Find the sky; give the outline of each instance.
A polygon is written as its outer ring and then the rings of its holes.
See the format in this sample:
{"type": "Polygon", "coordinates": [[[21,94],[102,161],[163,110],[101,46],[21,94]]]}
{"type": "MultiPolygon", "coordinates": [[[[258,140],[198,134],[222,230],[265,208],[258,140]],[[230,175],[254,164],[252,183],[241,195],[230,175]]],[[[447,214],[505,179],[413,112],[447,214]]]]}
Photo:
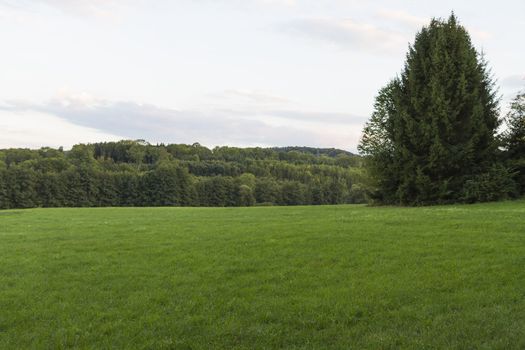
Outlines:
{"type": "Polygon", "coordinates": [[[484,52],[498,85],[503,113],[513,95],[525,87],[525,47],[522,42],[525,29],[525,0],[482,1],[302,0],[0,0],[0,148],[17,147],[37,148],[46,146],[70,148],[73,144],[126,139],[144,139],[152,143],[200,143],[207,146],[294,146],[335,147],[355,152],[363,125],[371,114],[376,92],[401,71],[408,47],[418,30],[434,17],[445,18],[453,11],[470,33],[475,47],[484,52]]]}

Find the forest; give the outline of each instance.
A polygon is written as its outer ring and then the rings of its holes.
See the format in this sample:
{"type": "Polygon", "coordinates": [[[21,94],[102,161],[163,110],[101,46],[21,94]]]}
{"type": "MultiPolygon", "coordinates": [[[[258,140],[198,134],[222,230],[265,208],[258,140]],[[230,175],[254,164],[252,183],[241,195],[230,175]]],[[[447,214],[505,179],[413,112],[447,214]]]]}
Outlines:
{"type": "Polygon", "coordinates": [[[271,148],[251,148],[217,147],[210,149],[199,144],[187,145],[182,144],[152,145],[142,140],[126,141],[74,145],[71,150],[44,148],[38,150],[22,149],[10,149],[0,150],[0,208],[142,206],[230,206],[362,203],[366,201],[364,187],[364,171],[360,157],[342,150],[301,147],[271,148]]]}

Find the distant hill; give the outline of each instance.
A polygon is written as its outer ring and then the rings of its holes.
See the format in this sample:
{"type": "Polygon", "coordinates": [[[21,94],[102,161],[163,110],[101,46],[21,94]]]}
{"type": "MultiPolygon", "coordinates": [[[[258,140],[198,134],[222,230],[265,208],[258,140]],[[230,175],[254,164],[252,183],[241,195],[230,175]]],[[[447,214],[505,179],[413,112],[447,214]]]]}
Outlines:
{"type": "Polygon", "coordinates": [[[319,156],[323,155],[330,157],[335,157],[341,154],[348,156],[359,156],[348,151],[343,150],[334,148],[319,148],[300,146],[288,146],[286,147],[272,147],[271,149],[278,152],[282,152],[286,153],[292,151],[296,151],[298,152],[311,154],[319,156]]]}

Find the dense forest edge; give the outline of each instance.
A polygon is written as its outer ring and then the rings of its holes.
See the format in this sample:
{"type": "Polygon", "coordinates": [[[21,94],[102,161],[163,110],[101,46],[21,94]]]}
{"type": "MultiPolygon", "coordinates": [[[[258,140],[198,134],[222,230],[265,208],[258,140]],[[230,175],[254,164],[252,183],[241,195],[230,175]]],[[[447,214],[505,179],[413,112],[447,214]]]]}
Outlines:
{"type": "Polygon", "coordinates": [[[361,157],[342,150],[301,147],[257,148],[217,147],[210,149],[199,144],[187,145],[182,144],[152,145],[142,140],[122,140],[124,141],[74,145],[71,150],[44,148],[38,150],[22,149],[0,149],[0,208],[67,207],[146,206],[220,206],[285,205],[310,205],[356,203],[366,203],[364,184],[365,178],[361,157]]]}

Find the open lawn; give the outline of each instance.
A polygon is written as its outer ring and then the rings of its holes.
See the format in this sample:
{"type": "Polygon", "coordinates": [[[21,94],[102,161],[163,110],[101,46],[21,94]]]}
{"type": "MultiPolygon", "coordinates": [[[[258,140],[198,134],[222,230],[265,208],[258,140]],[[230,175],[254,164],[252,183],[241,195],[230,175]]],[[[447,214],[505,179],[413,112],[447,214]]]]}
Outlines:
{"type": "Polygon", "coordinates": [[[0,349],[59,349],[63,348],[102,349],[117,348],[164,349],[348,349],[525,349],[525,201],[474,205],[406,208],[351,206],[224,208],[137,208],[0,210],[0,349]]]}

